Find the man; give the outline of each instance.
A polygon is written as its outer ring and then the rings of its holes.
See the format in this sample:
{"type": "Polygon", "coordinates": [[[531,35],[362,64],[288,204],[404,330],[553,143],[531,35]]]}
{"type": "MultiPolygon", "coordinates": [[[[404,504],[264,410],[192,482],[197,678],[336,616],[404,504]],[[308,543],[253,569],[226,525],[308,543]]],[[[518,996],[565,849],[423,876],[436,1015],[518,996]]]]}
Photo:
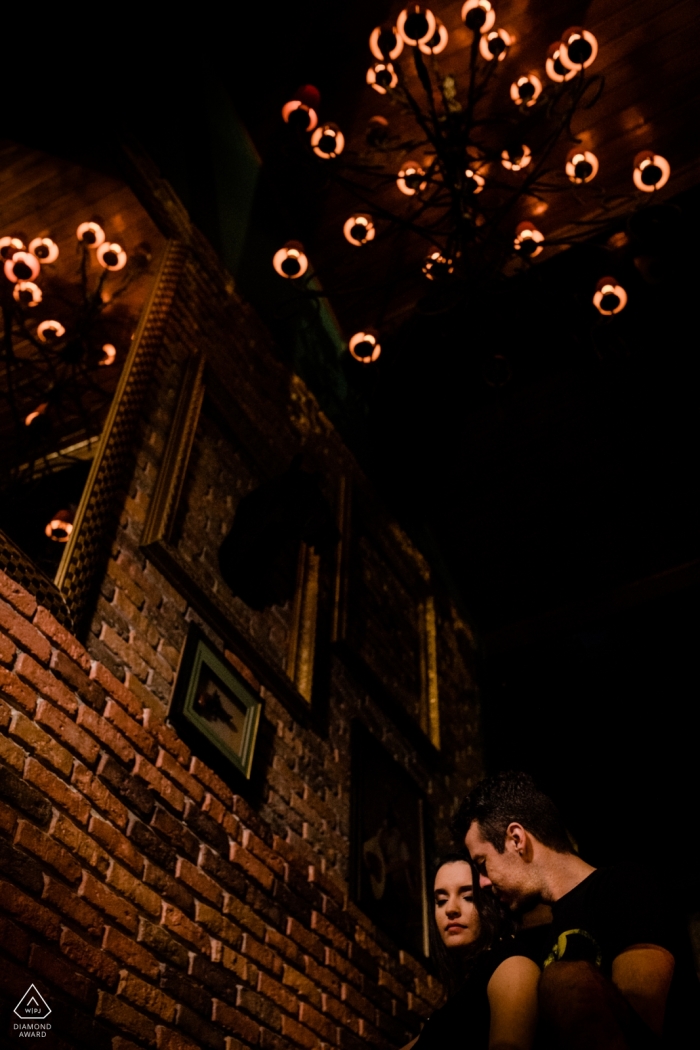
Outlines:
{"type": "MultiPolygon", "coordinates": [[[[602,1049],[700,1046],[698,1031],[700,988],[693,968],[688,937],[669,904],[673,894],[672,873],[662,856],[654,860],[664,866],[665,884],[655,878],[650,859],[639,865],[596,869],[575,854],[568,833],[552,801],[537,788],[528,774],[505,773],[482,780],[464,801],[454,821],[454,832],[466,845],[481,874],[481,887],[490,887],[512,911],[527,911],[541,903],[549,904],[553,913],[551,950],[544,960],[539,992],[542,1023],[561,1047],[602,1049]]],[[[640,849],[649,845],[641,816],[629,828],[640,835],[640,849]]]]}

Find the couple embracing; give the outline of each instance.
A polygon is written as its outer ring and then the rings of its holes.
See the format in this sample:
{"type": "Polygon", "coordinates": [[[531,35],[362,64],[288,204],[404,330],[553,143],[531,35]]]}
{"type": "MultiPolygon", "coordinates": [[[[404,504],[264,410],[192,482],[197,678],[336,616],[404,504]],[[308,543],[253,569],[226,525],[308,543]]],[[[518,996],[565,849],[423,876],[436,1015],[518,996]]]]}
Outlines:
{"type": "Polygon", "coordinates": [[[664,851],[679,844],[662,843],[661,829],[655,829],[655,851],[642,815],[631,814],[627,834],[638,836],[640,865],[595,869],[576,854],[556,807],[524,773],[505,773],[482,781],[464,801],[452,825],[462,849],[443,859],[435,874],[431,951],[440,969],[448,994],[447,1002],[431,1016],[419,1037],[403,1050],[540,1050],[644,1050],[655,1047],[700,1048],[700,989],[693,965],[688,935],[673,908],[673,875],[664,851]]]}

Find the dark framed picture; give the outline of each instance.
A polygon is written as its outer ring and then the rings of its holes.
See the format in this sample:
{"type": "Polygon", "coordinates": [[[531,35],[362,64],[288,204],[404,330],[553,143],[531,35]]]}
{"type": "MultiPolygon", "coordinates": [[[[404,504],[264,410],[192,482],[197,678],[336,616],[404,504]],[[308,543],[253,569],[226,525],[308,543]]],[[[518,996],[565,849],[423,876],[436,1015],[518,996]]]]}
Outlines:
{"type": "Polygon", "coordinates": [[[188,737],[192,738],[192,730],[227,763],[246,778],[250,778],[262,706],[260,698],[227,660],[212,645],[201,630],[192,624],[186,643],[173,695],[170,714],[171,720],[180,727],[189,729],[188,737]]]}
{"type": "Polygon", "coordinates": [[[355,723],[352,736],[352,811],[351,886],[356,903],[374,923],[391,937],[396,944],[418,957],[428,956],[428,904],[426,876],[425,800],[417,784],[376,739],[361,724],[355,723]]]}

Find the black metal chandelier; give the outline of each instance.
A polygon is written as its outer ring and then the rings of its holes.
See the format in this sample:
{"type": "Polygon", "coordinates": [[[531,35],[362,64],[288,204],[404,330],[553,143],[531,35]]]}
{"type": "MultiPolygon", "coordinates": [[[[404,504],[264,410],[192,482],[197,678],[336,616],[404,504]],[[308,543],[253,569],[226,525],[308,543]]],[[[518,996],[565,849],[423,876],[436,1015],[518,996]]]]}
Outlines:
{"type": "MultiPolygon", "coordinates": [[[[518,70],[510,83],[506,107],[499,103],[497,90],[504,95],[501,74],[514,39],[512,33],[497,25],[496,13],[489,0],[465,0],[460,17],[472,36],[468,63],[461,76],[441,71],[440,58],[448,43],[448,31],[429,9],[414,3],[401,12],[395,24],[374,28],[369,41],[373,62],[367,72],[366,83],[396,111],[398,130],[382,115],[371,118],[362,143],[350,146],[338,125],[318,120],[319,91],[307,84],[282,109],[283,120],[296,131],[308,157],[325,166],[330,179],[351,193],[361,207],[344,221],[343,232],[348,245],[364,250],[390,228],[403,227],[425,243],[422,273],[433,285],[435,299],[447,308],[467,296],[474,296],[484,283],[529,267],[546,248],[562,249],[610,227],[611,220],[641,205],[668,182],[671,168],[665,158],[648,149],[633,158],[630,194],[608,194],[599,184],[600,159],[571,131],[574,115],[595,105],[604,88],[603,77],[590,72],[599,51],[595,36],[582,27],[571,27],[547,50],[543,71],[518,70]],[[568,223],[565,231],[547,234],[535,222],[553,195],[566,193],[591,217],[568,223]]],[[[299,281],[312,295],[313,276],[302,243],[291,241],[274,254],[273,265],[280,277],[299,281]]],[[[609,318],[625,309],[627,293],[615,277],[603,275],[590,295],[598,313],[609,318]]],[[[379,332],[371,328],[350,337],[348,351],[365,365],[377,360],[381,352],[379,332]]]]}

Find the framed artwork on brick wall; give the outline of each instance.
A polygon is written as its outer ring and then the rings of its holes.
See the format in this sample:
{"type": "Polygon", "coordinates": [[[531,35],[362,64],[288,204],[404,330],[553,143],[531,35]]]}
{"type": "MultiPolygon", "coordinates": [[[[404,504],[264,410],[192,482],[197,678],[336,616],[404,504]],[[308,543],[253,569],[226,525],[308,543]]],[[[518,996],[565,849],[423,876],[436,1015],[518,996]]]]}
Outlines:
{"type": "Polygon", "coordinates": [[[262,706],[260,698],[221,653],[216,651],[201,630],[192,624],[188,635],[173,695],[169,716],[174,725],[181,729],[186,726],[185,735],[191,739],[197,735],[210,747],[214,747],[225,760],[247,779],[250,778],[262,706]]]}
{"type": "Polygon", "coordinates": [[[354,900],[367,916],[397,944],[419,958],[428,955],[428,909],[425,836],[425,799],[418,785],[361,723],[354,723],[352,736],[351,889],[354,900]]]}

